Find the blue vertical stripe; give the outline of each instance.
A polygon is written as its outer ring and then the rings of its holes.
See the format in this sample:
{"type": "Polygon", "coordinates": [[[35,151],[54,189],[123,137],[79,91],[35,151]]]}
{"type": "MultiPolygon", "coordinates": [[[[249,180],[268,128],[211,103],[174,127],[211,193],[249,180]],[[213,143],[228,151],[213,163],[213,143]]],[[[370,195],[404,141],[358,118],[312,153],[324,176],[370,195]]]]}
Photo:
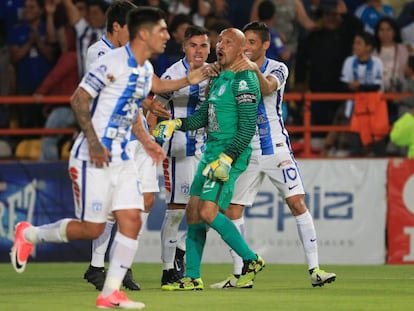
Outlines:
{"type": "Polygon", "coordinates": [[[86,182],[87,170],[86,172],[87,165],[87,161],[82,161],[82,178],[81,182],[82,186],[81,187],[82,191],[80,201],[81,199],[81,211],[82,209],[81,216],[81,220],[84,220],[86,205],[86,182]]]}

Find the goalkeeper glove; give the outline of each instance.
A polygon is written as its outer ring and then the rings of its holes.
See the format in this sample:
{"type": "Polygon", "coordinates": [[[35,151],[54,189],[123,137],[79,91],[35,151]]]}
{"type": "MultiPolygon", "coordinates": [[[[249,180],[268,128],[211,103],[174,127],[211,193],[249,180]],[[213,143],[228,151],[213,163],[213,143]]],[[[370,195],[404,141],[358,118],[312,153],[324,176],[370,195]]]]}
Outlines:
{"type": "Polygon", "coordinates": [[[173,134],[175,130],[180,128],[183,122],[179,119],[175,119],[173,120],[166,120],[161,122],[157,124],[156,128],[152,131],[152,135],[154,136],[156,142],[161,145],[167,140],[169,140],[173,134]]]}
{"type": "Polygon", "coordinates": [[[214,161],[207,165],[203,171],[203,175],[207,177],[208,179],[213,181],[217,179],[223,182],[229,181],[228,180],[232,162],[233,162],[232,158],[225,154],[226,153],[221,153],[218,159],[214,161]]]}

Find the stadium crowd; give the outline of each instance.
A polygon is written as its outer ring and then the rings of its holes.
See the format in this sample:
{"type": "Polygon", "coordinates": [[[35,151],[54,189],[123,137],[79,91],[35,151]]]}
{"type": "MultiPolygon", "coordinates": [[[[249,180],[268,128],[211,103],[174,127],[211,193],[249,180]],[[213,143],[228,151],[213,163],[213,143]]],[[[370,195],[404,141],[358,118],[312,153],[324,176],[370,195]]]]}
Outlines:
{"type": "MultiPolygon", "coordinates": [[[[348,0],[133,0],[133,4],[155,6],[167,12],[168,29],[171,37],[163,54],[151,58],[156,75],[161,76],[169,66],[184,56],[182,45],[186,27],[192,24],[205,27],[209,30],[211,49],[208,62],[216,61],[215,48],[218,35],[223,29],[233,26],[240,29],[250,21],[262,21],[272,28],[271,45],[267,52],[268,57],[284,62],[288,66],[290,74],[286,88],[286,92],[410,92],[409,64],[413,65],[413,60],[409,61],[414,51],[414,1],[348,0]],[[372,35],[370,59],[378,57],[380,77],[376,84],[365,80],[371,71],[371,63],[364,61],[354,64],[352,81],[354,85],[343,79],[345,60],[355,53],[355,36],[363,31],[372,35]]],[[[68,105],[42,105],[42,97],[50,95],[72,95],[84,72],[87,48],[103,35],[105,28],[105,12],[112,0],[7,0],[0,3],[0,95],[33,95],[37,104],[11,105],[0,104],[0,128],[75,127],[75,119],[68,105]]],[[[361,140],[359,136],[346,133],[316,133],[312,135],[318,154],[325,156],[369,156],[406,155],[406,148],[395,145],[390,139],[388,133],[394,122],[405,113],[412,110],[413,100],[395,100],[386,102],[387,132],[374,137],[374,145],[361,140]]],[[[327,102],[316,102],[312,104],[312,125],[350,124],[354,103],[337,101],[327,102]]],[[[55,160],[59,158],[59,150],[68,137],[43,137],[40,160],[55,160]]],[[[299,126],[302,122],[303,106],[301,102],[290,101],[284,103],[285,124],[299,126]]],[[[14,149],[25,136],[2,137],[14,149]]]]}

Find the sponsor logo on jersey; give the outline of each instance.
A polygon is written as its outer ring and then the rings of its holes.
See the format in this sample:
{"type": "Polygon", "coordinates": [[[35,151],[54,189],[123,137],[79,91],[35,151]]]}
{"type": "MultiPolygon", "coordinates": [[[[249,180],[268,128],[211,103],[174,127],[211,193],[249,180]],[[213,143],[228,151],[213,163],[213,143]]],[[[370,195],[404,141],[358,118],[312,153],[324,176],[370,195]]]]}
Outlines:
{"type": "Polygon", "coordinates": [[[253,93],[244,93],[240,94],[235,97],[238,104],[251,103],[256,103],[257,95],[253,93]]]}
{"type": "Polygon", "coordinates": [[[250,89],[249,88],[247,82],[244,80],[242,80],[239,82],[238,91],[242,91],[250,89]]]}

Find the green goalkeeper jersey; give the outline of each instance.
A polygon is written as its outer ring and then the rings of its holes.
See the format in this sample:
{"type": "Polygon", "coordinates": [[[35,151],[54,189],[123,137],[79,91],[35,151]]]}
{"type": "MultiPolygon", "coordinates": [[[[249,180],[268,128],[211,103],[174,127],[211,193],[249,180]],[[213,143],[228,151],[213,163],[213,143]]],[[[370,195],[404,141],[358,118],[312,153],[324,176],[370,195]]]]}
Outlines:
{"type": "Polygon", "coordinates": [[[203,127],[207,128],[208,136],[206,153],[211,143],[225,146],[223,151],[235,161],[239,157],[241,153],[247,149],[256,130],[256,121],[257,107],[261,97],[259,82],[256,74],[252,71],[245,71],[235,73],[231,71],[220,72],[219,76],[213,79],[211,85],[207,99],[196,113],[186,119],[182,119],[182,130],[192,130],[203,127]]]}

